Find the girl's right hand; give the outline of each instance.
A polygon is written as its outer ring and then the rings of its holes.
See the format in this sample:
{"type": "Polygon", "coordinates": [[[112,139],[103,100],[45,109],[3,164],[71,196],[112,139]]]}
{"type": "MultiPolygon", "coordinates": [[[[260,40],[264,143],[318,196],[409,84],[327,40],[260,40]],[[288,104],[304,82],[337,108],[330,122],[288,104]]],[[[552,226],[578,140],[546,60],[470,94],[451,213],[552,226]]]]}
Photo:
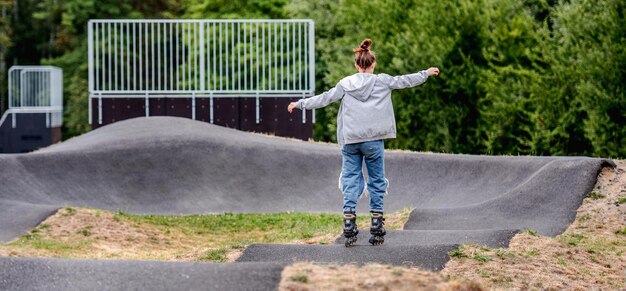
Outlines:
{"type": "Polygon", "coordinates": [[[436,75],[434,76],[438,76],[439,72],[439,68],[435,67],[431,67],[427,69],[427,72],[429,76],[436,75]]]}
{"type": "Polygon", "coordinates": [[[290,114],[292,112],[295,107],[296,109],[297,103],[298,102],[292,102],[288,105],[288,109],[287,109],[290,114]]]}

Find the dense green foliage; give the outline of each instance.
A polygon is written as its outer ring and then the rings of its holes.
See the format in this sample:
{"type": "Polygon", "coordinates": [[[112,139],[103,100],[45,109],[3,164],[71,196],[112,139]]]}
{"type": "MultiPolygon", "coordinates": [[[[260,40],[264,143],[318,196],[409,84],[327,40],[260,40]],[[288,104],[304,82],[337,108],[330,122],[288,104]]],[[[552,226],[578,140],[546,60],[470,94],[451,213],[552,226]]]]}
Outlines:
{"type": "MultiPolygon", "coordinates": [[[[9,63],[47,63],[64,68],[66,110],[65,117],[65,138],[87,131],[86,22],[91,18],[312,18],[316,24],[316,59],[317,91],[330,90],[342,77],[354,73],[352,49],[365,37],[373,39],[378,62],[377,71],[392,74],[405,74],[432,66],[440,67],[441,75],[418,87],[394,92],[393,98],[398,128],[398,138],[387,143],[388,147],[437,152],[502,154],[626,156],[626,99],[624,95],[626,80],[626,25],[624,18],[626,3],[620,0],[522,0],[465,0],[449,1],[427,0],[377,0],[367,1],[345,0],[236,0],[151,0],[147,1],[43,0],[15,0],[20,9],[12,20],[12,34],[0,36],[0,44],[13,45],[4,59],[9,63]]],[[[338,103],[317,111],[314,138],[334,142],[338,103]]],[[[0,2],[12,11],[10,2],[0,2]]]]}
{"type": "MultiPolygon", "coordinates": [[[[393,98],[398,126],[398,138],[387,143],[390,147],[441,152],[507,154],[625,156],[626,148],[620,146],[626,136],[624,129],[626,113],[624,90],[626,68],[624,11],[626,6],[623,1],[591,1],[583,0],[558,3],[540,0],[510,1],[493,0],[469,1],[335,1],[314,4],[301,0],[288,5],[294,15],[316,19],[318,35],[318,75],[322,77],[317,90],[327,90],[344,76],[353,72],[350,50],[366,37],[373,38],[378,61],[377,71],[393,74],[402,74],[437,65],[442,72],[439,78],[431,78],[425,85],[412,89],[394,92],[393,98]],[[369,11],[366,18],[362,11],[369,11]]],[[[319,112],[315,135],[317,139],[333,140],[337,105],[319,112]]]]}
{"type": "Polygon", "coordinates": [[[8,70],[6,59],[9,47],[11,46],[11,24],[9,15],[11,15],[12,6],[12,2],[8,0],[0,0],[0,72],[0,115],[5,110],[8,91],[6,79],[7,79],[7,68],[8,70]]]}

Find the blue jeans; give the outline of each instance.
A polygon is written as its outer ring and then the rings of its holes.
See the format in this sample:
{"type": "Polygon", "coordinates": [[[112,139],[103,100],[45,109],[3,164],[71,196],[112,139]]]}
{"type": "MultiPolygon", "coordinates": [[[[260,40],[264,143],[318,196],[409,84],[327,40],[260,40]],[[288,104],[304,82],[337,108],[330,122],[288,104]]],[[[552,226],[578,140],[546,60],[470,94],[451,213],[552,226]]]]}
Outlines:
{"type": "Polygon", "coordinates": [[[363,161],[364,159],[368,174],[367,188],[370,195],[370,211],[383,212],[383,197],[387,190],[387,184],[385,180],[384,163],[384,140],[376,140],[361,143],[347,144],[342,147],[343,164],[341,180],[344,199],[344,212],[355,212],[358,198],[364,190],[365,184],[362,168],[363,161]]]}

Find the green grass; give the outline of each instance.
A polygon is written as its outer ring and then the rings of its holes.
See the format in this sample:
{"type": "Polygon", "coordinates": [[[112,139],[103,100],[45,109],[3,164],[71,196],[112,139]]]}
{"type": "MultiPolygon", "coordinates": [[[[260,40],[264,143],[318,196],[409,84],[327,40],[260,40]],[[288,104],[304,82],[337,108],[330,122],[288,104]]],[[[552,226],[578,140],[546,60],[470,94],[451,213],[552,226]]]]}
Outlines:
{"type": "Polygon", "coordinates": [[[605,198],[605,195],[602,194],[597,192],[592,192],[588,194],[587,197],[593,199],[591,200],[596,200],[600,199],[605,198]]]}
{"type": "Polygon", "coordinates": [[[472,258],[482,263],[484,263],[492,260],[491,259],[489,256],[482,254],[475,254],[472,258]]]}
{"type": "Polygon", "coordinates": [[[118,212],[115,212],[114,216],[114,220],[118,222],[121,221],[122,217],[124,216],[128,216],[125,212],[121,211],[116,211],[118,212]]]}
{"type": "MultiPolygon", "coordinates": [[[[118,212],[115,217],[125,218],[138,223],[147,223],[167,229],[177,229],[188,235],[216,235],[223,236],[245,234],[249,234],[248,242],[277,243],[300,239],[309,239],[317,235],[331,233],[340,234],[342,227],[342,216],[338,214],[281,213],[260,214],[248,213],[233,214],[228,212],[223,214],[210,215],[171,216],[149,215],[135,215],[118,212]],[[263,239],[258,240],[260,234],[263,239]]],[[[364,226],[369,224],[368,216],[359,216],[357,224],[364,226]]],[[[239,240],[233,243],[234,248],[241,248],[243,243],[239,240]]]]}
{"type": "Polygon", "coordinates": [[[537,256],[539,255],[539,251],[540,250],[532,248],[534,249],[532,249],[525,254],[530,257],[537,256]]]}
{"type": "Polygon", "coordinates": [[[571,233],[567,233],[567,234],[559,236],[559,241],[570,246],[577,246],[581,244],[587,237],[581,234],[571,233]]]}
{"type": "Polygon", "coordinates": [[[30,248],[42,250],[46,250],[54,252],[62,252],[75,250],[79,250],[85,247],[87,245],[84,243],[68,243],[50,240],[44,239],[40,236],[38,232],[33,232],[23,235],[15,241],[6,245],[22,248],[30,248]]]}
{"type": "Polygon", "coordinates": [[[461,248],[460,247],[458,248],[453,250],[448,253],[449,256],[453,258],[461,258],[465,256],[461,248]]]}
{"type": "Polygon", "coordinates": [[[591,220],[591,216],[588,214],[583,214],[585,215],[581,215],[578,219],[579,222],[584,222],[589,220],[590,218],[591,220]]]}
{"type": "Polygon", "coordinates": [[[486,270],[479,270],[479,273],[482,278],[488,278],[492,276],[492,273],[486,270]]]}
{"type": "Polygon", "coordinates": [[[526,231],[529,235],[536,236],[538,236],[537,232],[535,230],[528,228],[527,227],[526,231]]]}
{"type": "MultiPolygon", "coordinates": [[[[327,235],[340,236],[343,223],[341,214],[319,214],[287,212],[262,214],[248,213],[241,213],[235,214],[228,212],[222,214],[206,215],[173,216],[151,215],[135,215],[118,211],[113,218],[117,221],[126,220],[140,225],[150,224],[163,229],[163,233],[167,235],[173,230],[177,230],[181,233],[211,247],[213,250],[201,255],[198,259],[203,261],[224,262],[228,251],[233,250],[239,250],[252,243],[288,243],[298,240],[308,240],[318,236],[327,235]]],[[[369,226],[369,215],[359,215],[356,222],[362,228],[369,226]]],[[[329,243],[326,239],[319,243],[329,243]]]]}
{"type": "Polygon", "coordinates": [[[82,229],[77,232],[77,233],[82,235],[85,236],[89,236],[91,235],[91,231],[87,229],[82,229]]]}
{"type": "Polygon", "coordinates": [[[203,261],[222,262],[226,262],[227,258],[226,257],[227,250],[224,248],[220,248],[218,249],[212,250],[199,257],[199,260],[203,261]]]}
{"type": "Polygon", "coordinates": [[[498,249],[496,253],[496,256],[501,259],[504,260],[512,258],[516,257],[514,256],[516,255],[512,252],[507,251],[500,249],[498,249]]]}
{"type": "Polygon", "coordinates": [[[559,236],[558,239],[560,242],[570,246],[575,246],[580,247],[584,249],[589,253],[593,254],[602,253],[613,252],[618,251],[618,246],[626,246],[626,242],[623,240],[615,240],[611,241],[609,240],[590,237],[584,235],[573,233],[567,233],[567,234],[559,236]]]}
{"type": "Polygon", "coordinates": [[[290,277],[290,280],[294,282],[308,283],[308,277],[305,275],[294,275],[290,277]]]}
{"type": "MultiPolygon", "coordinates": [[[[190,256],[201,261],[226,262],[228,252],[240,250],[253,243],[291,243],[304,241],[323,244],[334,243],[334,238],[340,236],[343,224],[342,214],[320,214],[291,212],[275,213],[229,213],[206,215],[168,216],[158,215],[136,215],[119,211],[112,213],[112,220],[128,227],[129,236],[120,238],[130,242],[148,244],[148,249],[153,245],[167,245],[176,250],[176,256],[190,256]],[[153,229],[142,238],[133,236],[132,232],[143,229],[153,229]],[[199,247],[211,250],[204,253],[194,253],[199,247]]],[[[73,237],[70,244],[65,242],[64,236],[51,237],[49,231],[50,225],[42,224],[12,243],[3,245],[14,247],[47,250],[57,257],[71,257],[80,256],[90,252],[92,244],[102,238],[94,234],[94,225],[84,225],[66,236],[73,237]]],[[[407,218],[409,211],[404,210],[393,218],[388,228],[397,229],[402,227],[403,219],[407,218]]],[[[369,215],[360,214],[357,221],[359,228],[363,229],[370,226],[369,215]]],[[[66,206],[59,214],[64,217],[74,215],[80,210],[66,206]]],[[[161,258],[158,250],[148,253],[144,259],[161,258]]],[[[105,211],[98,210],[92,214],[98,217],[105,211]]]]}
{"type": "Polygon", "coordinates": [[[66,216],[71,216],[75,214],[76,213],[76,209],[71,207],[68,207],[64,208],[64,213],[63,211],[61,215],[66,216]]]}
{"type": "MultiPolygon", "coordinates": [[[[462,244],[458,249],[455,249],[447,253],[452,258],[466,258],[470,257],[475,260],[480,261],[478,262],[484,263],[492,260],[490,256],[486,254],[478,252],[468,254],[466,250],[462,244]]],[[[479,251],[487,252],[491,250],[492,249],[482,246],[478,247],[479,251]]]]}

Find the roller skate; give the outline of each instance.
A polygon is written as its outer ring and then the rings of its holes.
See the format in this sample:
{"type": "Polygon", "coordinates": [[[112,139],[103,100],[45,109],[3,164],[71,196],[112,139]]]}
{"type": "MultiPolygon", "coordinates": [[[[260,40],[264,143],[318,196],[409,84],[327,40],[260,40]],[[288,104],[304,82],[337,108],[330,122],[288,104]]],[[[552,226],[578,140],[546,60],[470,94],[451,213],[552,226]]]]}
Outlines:
{"type": "Polygon", "coordinates": [[[373,245],[382,245],[384,242],[384,236],[386,235],[386,231],[384,227],[384,222],[385,220],[382,212],[371,212],[371,226],[370,230],[371,236],[368,242],[373,245]]]}
{"type": "Polygon", "coordinates": [[[356,214],[353,212],[346,212],[343,219],[344,223],[343,234],[345,238],[345,247],[349,247],[353,245],[357,242],[357,237],[358,231],[356,221],[356,214]]]}

